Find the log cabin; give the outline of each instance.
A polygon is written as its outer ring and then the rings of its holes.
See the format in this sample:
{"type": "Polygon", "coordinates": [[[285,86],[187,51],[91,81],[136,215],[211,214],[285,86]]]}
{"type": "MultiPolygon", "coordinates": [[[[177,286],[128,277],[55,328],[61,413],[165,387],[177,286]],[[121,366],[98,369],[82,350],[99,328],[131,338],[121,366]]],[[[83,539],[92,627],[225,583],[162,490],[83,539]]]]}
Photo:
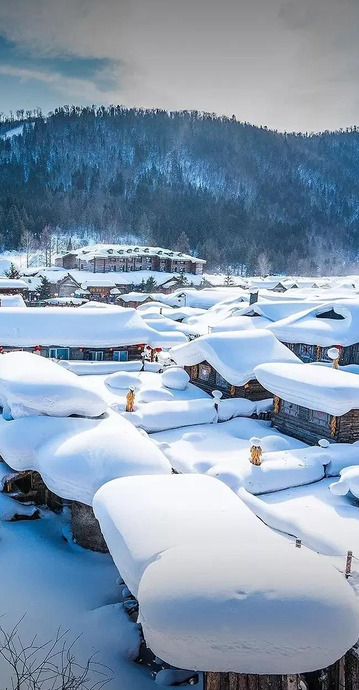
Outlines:
{"type": "Polygon", "coordinates": [[[170,351],[170,355],[175,362],[185,368],[190,377],[192,383],[208,393],[216,389],[222,392],[224,398],[234,397],[247,398],[254,401],[272,397],[268,391],[256,378],[254,374],[254,367],[264,362],[285,362],[298,363],[299,359],[277,340],[268,330],[259,330],[221,332],[211,333],[193,340],[185,345],[177,346],[170,351]]]}
{"type": "Polygon", "coordinates": [[[318,364],[288,364],[274,363],[261,365],[255,368],[255,374],[260,383],[274,394],[274,404],[272,416],[272,425],[281,432],[311,445],[323,438],[331,442],[352,443],[359,440],[359,375],[318,364]]]}
{"type": "Polygon", "coordinates": [[[279,340],[285,344],[305,363],[318,361],[323,362],[329,362],[328,349],[334,346],[340,349],[340,365],[359,364],[359,301],[349,299],[341,302],[336,301],[319,304],[306,309],[300,312],[279,320],[268,327],[276,336],[279,340]]]}
{"type": "Polygon", "coordinates": [[[149,326],[134,309],[115,307],[91,308],[86,305],[82,307],[62,307],[14,308],[0,309],[0,353],[16,350],[24,350],[57,360],[122,361],[139,359],[145,345],[149,345],[153,348],[171,347],[181,341],[176,333],[160,333],[149,326]]]}

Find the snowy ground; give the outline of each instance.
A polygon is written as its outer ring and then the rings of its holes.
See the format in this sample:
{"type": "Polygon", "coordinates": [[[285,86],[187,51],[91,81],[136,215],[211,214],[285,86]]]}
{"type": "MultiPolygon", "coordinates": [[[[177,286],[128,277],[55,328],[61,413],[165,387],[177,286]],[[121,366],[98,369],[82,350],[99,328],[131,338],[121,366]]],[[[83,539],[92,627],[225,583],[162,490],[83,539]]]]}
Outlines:
{"type": "Polygon", "coordinates": [[[246,451],[242,461],[249,464],[249,450],[250,444],[249,439],[254,436],[261,438],[270,437],[271,448],[274,448],[273,441],[278,438],[278,446],[284,448],[298,448],[305,447],[304,443],[282,435],[271,427],[270,422],[245,418],[237,418],[232,420],[218,424],[204,424],[170,430],[151,434],[151,438],[159,443],[160,447],[171,462],[175,470],[182,472],[194,472],[205,473],[224,461],[233,461],[239,464],[241,452],[246,451]]]}
{"type": "MultiPolygon", "coordinates": [[[[28,522],[1,523],[0,530],[1,547],[2,599],[0,609],[2,627],[8,631],[25,615],[19,631],[23,643],[28,642],[37,634],[39,643],[54,638],[59,627],[64,631],[69,631],[66,637],[70,643],[79,635],[74,651],[79,662],[83,662],[95,652],[95,660],[109,667],[110,671],[105,671],[112,679],[107,687],[111,690],[148,690],[154,686],[148,670],[130,661],[136,655],[139,641],[137,627],[129,621],[120,603],[122,588],[117,584],[118,574],[110,556],[92,553],[65,542],[62,537],[63,521],[45,510],[42,519],[28,522]]],[[[8,668],[4,662],[0,662],[0,676],[3,687],[9,682],[8,668]]]]}

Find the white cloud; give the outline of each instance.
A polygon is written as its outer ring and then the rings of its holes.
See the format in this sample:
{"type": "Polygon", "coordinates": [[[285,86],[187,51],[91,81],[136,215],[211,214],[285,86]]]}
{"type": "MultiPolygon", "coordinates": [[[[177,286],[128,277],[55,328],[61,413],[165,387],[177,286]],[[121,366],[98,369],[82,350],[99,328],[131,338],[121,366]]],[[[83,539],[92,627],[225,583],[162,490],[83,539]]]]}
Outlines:
{"type": "MultiPolygon", "coordinates": [[[[206,0],[3,0],[0,4],[0,25],[8,38],[19,42],[39,54],[57,54],[68,51],[83,57],[105,57],[123,63],[118,73],[118,87],[104,92],[88,82],[86,88],[98,93],[98,101],[168,108],[195,108],[229,114],[234,113],[241,119],[285,129],[322,129],[344,126],[358,120],[358,47],[359,3],[354,0],[206,0]]],[[[66,78],[56,75],[57,88],[66,90],[66,78]]]]}

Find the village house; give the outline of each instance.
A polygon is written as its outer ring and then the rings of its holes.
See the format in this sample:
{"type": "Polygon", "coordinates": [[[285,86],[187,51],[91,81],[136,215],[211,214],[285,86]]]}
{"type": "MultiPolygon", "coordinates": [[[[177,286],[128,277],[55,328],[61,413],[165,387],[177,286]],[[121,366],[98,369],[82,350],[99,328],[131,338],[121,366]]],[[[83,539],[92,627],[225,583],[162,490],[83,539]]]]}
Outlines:
{"type": "Polygon", "coordinates": [[[304,364],[264,363],[255,368],[255,374],[259,382],[275,396],[272,417],[272,425],[281,432],[311,445],[315,444],[323,437],[331,442],[352,443],[359,440],[359,378],[357,374],[347,372],[321,364],[304,364]]]}
{"type": "Polygon", "coordinates": [[[97,244],[69,251],[55,259],[55,265],[63,268],[105,273],[110,272],[123,272],[144,270],[191,274],[199,275],[203,273],[204,260],[179,252],[157,247],[126,245],[97,244]]]}
{"type": "Polygon", "coordinates": [[[24,280],[20,279],[13,279],[5,277],[0,277],[0,300],[2,295],[20,295],[26,299],[28,292],[28,285],[24,280]]]}
{"type": "Polygon", "coordinates": [[[359,364],[359,300],[348,300],[342,301],[334,301],[313,305],[302,311],[283,318],[268,326],[278,339],[285,344],[305,363],[318,361],[329,362],[328,349],[334,346],[340,350],[340,365],[359,364]]]}
{"type": "Polygon", "coordinates": [[[146,344],[152,348],[171,347],[179,341],[170,333],[159,333],[144,322],[139,313],[132,309],[110,306],[99,309],[84,307],[66,307],[8,308],[0,311],[0,353],[16,350],[21,350],[36,353],[42,356],[60,360],[123,361],[139,359],[146,344]]]}
{"type": "Polygon", "coordinates": [[[190,377],[191,383],[210,393],[215,389],[220,391],[224,398],[234,397],[247,398],[254,401],[270,398],[271,394],[258,381],[254,373],[254,368],[259,364],[265,362],[299,362],[298,358],[277,340],[269,331],[262,330],[254,331],[234,331],[213,333],[197,338],[186,344],[171,349],[170,355],[175,362],[184,367],[190,377]]]}

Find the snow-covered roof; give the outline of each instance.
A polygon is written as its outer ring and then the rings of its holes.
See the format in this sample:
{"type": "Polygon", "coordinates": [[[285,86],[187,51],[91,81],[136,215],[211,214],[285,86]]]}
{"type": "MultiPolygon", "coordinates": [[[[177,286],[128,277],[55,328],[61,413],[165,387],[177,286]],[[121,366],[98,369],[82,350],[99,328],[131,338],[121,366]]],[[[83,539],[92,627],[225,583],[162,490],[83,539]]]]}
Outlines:
{"type": "Polygon", "coordinates": [[[262,525],[256,521],[232,492],[223,484],[212,478],[201,475],[173,475],[158,477],[129,478],[111,482],[98,491],[94,500],[94,510],[114,560],[131,592],[136,595],[141,578],[146,567],[162,552],[171,547],[215,539],[220,539],[227,528],[234,539],[244,538],[243,512],[258,539],[264,530],[262,525]],[[144,539],[143,525],[146,525],[146,539],[144,539]],[[141,522],[137,520],[141,512],[141,522]]]}
{"type": "Polygon", "coordinates": [[[10,466],[19,471],[32,469],[39,472],[50,490],[65,499],[78,501],[91,505],[95,493],[102,485],[115,478],[139,474],[170,474],[171,470],[169,463],[156,445],[127,421],[115,413],[111,413],[97,420],[78,418],[61,419],[57,417],[28,417],[4,423],[0,427],[0,453],[10,466]]]}
{"type": "Polygon", "coordinates": [[[206,264],[205,260],[180,252],[160,247],[153,247],[145,245],[129,245],[107,244],[96,244],[87,246],[74,250],[68,251],[54,258],[60,258],[69,254],[73,255],[80,259],[88,261],[97,258],[106,258],[119,256],[128,257],[139,255],[155,256],[159,258],[169,258],[173,260],[187,261],[189,260],[197,263],[206,264]]]}
{"type": "Polygon", "coordinates": [[[212,333],[219,332],[228,331],[232,331],[253,330],[266,328],[266,326],[272,322],[267,318],[260,316],[250,318],[246,316],[239,316],[230,316],[220,321],[215,325],[210,327],[212,333]]]}
{"type": "Polygon", "coordinates": [[[11,289],[20,289],[27,290],[28,288],[28,284],[24,281],[26,280],[18,279],[13,279],[5,277],[0,277],[0,293],[2,289],[10,290],[11,289]]]}
{"type": "Polygon", "coordinates": [[[195,365],[206,360],[223,377],[231,384],[239,386],[243,385],[255,377],[254,370],[257,365],[266,362],[281,362],[296,363],[300,361],[290,350],[283,345],[267,330],[246,331],[239,331],[212,333],[198,338],[184,345],[171,349],[170,355],[176,363],[185,366],[195,365]]]}
{"type": "Polygon", "coordinates": [[[359,379],[358,375],[331,368],[319,366],[312,364],[286,364],[276,362],[272,363],[264,363],[256,367],[254,371],[256,377],[263,386],[274,394],[287,401],[310,409],[324,412],[336,416],[342,415],[353,409],[359,409],[359,379]]]}
{"type": "Polygon", "coordinates": [[[345,300],[328,302],[320,304],[278,321],[268,328],[282,341],[289,343],[302,343],[327,347],[334,345],[348,346],[359,342],[359,300],[345,300]]]}
{"type": "Polygon", "coordinates": [[[243,310],[236,315],[251,316],[255,314],[259,316],[267,318],[270,322],[275,322],[301,312],[304,310],[308,310],[312,307],[316,306],[317,302],[313,301],[309,302],[303,300],[297,301],[286,301],[283,299],[273,301],[261,300],[256,302],[243,308],[243,310]]]}
{"type": "Polygon", "coordinates": [[[288,541],[273,542],[273,535],[268,532],[265,540],[257,542],[251,533],[251,527],[243,515],[248,537],[242,542],[240,538],[205,541],[169,549],[147,567],[141,580],[138,593],[140,608],[139,620],[147,644],[158,657],[177,667],[208,671],[254,674],[296,674],[325,668],[343,656],[356,640],[358,633],[358,603],[353,590],[341,573],[317,554],[304,547],[297,549],[288,541]]]}
{"type": "Polygon", "coordinates": [[[164,346],[170,347],[177,343],[186,341],[186,337],[181,333],[159,333],[146,324],[136,310],[130,308],[114,307],[102,309],[92,309],[86,306],[82,308],[70,307],[16,308],[0,309],[0,345],[12,347],[58,346],[67,347],[114,347],[146,343],[158,347],[164,346]]]}
{"type": "Polygon", "coordinates": [[[221,288],[205,288],[200,290],[196,290],[192,288],[182,288],[177,290],[171,294],[165,295],[156,294],[156,298],[168,306],[184,306],[205,309],[209,309],[221,302],[228,299],[245,302],[249,300],[249,297],[241,287],[223,287],[221,288]]]}
{"type": "Polygon", "coordinates": [[[260,674],[293,674],[325,667],[339,658],[356,642],[359,632],[358,605],[353,591],[342,575],[318,555],[304,548],[295,550],[290,541],[272,532],[224,485],[211,477],[170,475],[165,477],[135,477],[116,480],[102,487],[94,497],[94,510],[114,560],[126,583],[139,600],[140,608],[139,618],[147,644],[157,656],[176,667],[208,671],[260,674]],[[333,635],[333,627],[340,630],[340,635],[333,635]]]}
{"type": "Polygon", "coordinates": [[[150,293],[136,292],[129,292],[129,293],[121,295],[121,300],[125,302],[135,301],[139,302],[143,302],[144,301],[150,297],[150,293]]]}

